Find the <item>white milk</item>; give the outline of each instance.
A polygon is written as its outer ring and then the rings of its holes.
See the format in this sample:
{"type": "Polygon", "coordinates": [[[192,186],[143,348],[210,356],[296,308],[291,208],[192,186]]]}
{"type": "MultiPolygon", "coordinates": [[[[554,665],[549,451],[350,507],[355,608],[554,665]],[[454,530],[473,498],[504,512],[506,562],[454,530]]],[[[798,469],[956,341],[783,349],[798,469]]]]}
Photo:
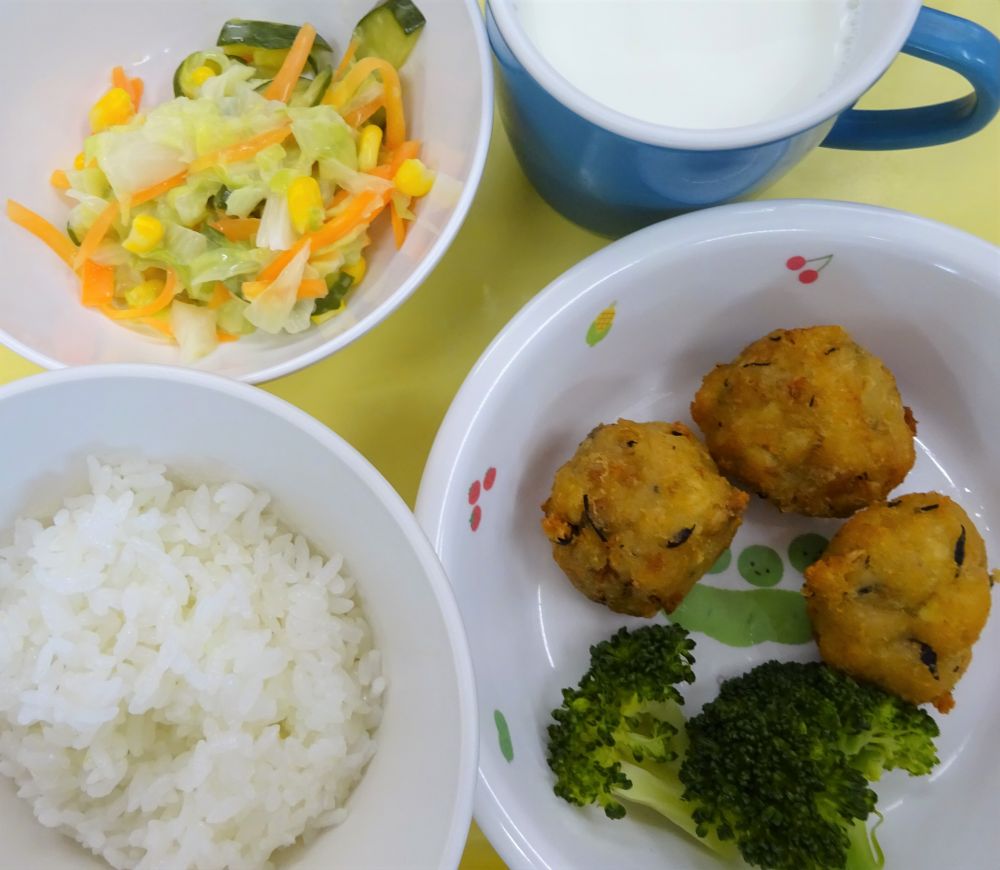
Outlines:
{"type": "Polygon", "coordinates": [[[523,27],[539,51],[565,79],[592,98],[629,116],[659,124],[692,129],[728,128],[764,122],[805,108],[831,85],[841,65],[853,28],[854,10],[860,0],[514,0],[523,27]]]}

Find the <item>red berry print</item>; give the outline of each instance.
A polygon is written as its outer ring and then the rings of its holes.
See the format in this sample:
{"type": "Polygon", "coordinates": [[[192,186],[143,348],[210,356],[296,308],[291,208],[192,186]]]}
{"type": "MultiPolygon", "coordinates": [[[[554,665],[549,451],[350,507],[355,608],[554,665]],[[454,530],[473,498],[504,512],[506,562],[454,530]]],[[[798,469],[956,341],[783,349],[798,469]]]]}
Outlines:
{"type": "Polygon", "coordinates": [[[810,284],[814,282],[819,278],[819,273],[833,260],[833,254],[807,259],[799,255],[792,256],[785,262],[786,268],[792,271],[799,272],[798,279],[802,284],[810,284]],[[815,268],[804,269],[805,266],[811,263],[817,264],[815,268]]]}
{"type": "Polygon", "coordinates": [[[468,503],[474,507],[469,518],[469,524],[473,532],[477,531],[482,521],[482,508],[478,503],[484,490],[489,491],[495,484],[497,473],[496,468],[491,466],[487,470],[483,477],[482,481],[476,480],[470,486],[468,492],[468,503]]]}

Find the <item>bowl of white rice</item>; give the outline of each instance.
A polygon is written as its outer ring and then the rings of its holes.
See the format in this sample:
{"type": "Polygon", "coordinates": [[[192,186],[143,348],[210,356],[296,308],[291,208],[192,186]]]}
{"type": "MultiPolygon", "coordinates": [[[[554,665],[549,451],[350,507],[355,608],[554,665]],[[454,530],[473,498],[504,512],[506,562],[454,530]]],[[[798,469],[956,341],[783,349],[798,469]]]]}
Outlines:
{"type": "Polygon", "coordinates": [[[379,473],[343,440],[299,410],[262,391],[197,372],[149,366],[98,366],[38,375],[0,389],[4,449],[0,453],[0,751],[0,827],[4,832],[4,866],[58,868],[351,868],[452,868],[458,865],[471,817],[477,742],[474,683],[464,632],[447,579],[410,511],[379,473]]]}

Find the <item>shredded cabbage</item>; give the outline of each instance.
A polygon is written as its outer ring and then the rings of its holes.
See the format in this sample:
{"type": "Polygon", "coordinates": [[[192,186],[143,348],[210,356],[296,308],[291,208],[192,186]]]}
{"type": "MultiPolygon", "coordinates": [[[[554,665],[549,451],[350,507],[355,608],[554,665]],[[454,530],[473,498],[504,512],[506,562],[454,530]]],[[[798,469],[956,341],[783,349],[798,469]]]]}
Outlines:
{"type": "Polygon", "coordinates": [[[181,359],[185,362],[193,362],[214,350],[218,344],[216,329],[216,312],[208,307],[188,304],[176,300],[171,304],[170,317],[170,324],[180,348],[181,359]]]}
{"type": "Polygon", "coordinates": [[[287,196],[283,193],[272,193],[267,199],[263,211],[260,224],[256,238],[256,243],[258,247],[277,251],[286,250],[292,247],[297,237],[290,218],[287,196]]]}
{"type": "Polygon", "coordinates": [[[292,132],[304,158],[310,163],[325,160],[336,160],[353,171],[357,169],[357,149],[353,130],[332,106],[321,105],[309,108],[290,108],[288,113],[292,120],[292,132]]]}
{"type": "Polygon", "coordinates": [[[291,260],[274,281],[255,299],[251,302],[244,314],[245,318],[252,324],[265,332],[276,334],[286,327],[296,306],[298,289],[302,281],[310,253],[310,246],[308,242],[291,260]]]}

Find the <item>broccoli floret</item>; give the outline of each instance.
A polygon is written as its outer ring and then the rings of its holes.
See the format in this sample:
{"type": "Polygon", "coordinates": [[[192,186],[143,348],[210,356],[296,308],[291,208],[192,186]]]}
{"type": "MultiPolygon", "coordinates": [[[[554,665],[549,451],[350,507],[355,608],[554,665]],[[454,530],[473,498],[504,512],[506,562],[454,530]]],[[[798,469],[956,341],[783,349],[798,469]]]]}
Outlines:
{"type": "MultiPolygon", "coordinates": [[[[689,807],[683,800],[678,772],[687,744],[678,683],[693,683],[693,642],[681,626],[647,625],[632,631],[622,628],[611,638],[591,647],[591,665],[577,687],[563,690],[563,704],[551,714],[556,723],[549,726],[548,762],[556,777],[555,794],[576,805],[597,804],[609,818],[618,819],[626,814],[621,798],[652,807],[694,836],[696,826],[689,807]]],[[[736,850],[707,834],[703,842],[721,852],[732,855],[736,850]]]]}
{"type": "Polygon", "coordinates": [[[771,870],[867,870],[883,866],[883,857],[866,824],[878,801],[869,784],[887,770],[900,767],[915,776],[927,773],[937,762],[933,740],[939,732],[933,719],[918,708],[821,665],[769,662],[723,684],[717,698],[685,724],[678,685],[693,682],[693,642],[680,626],[649,625],[632,632],[625,629],[591,648],[591,666],[576,688],[563,690],[563,705],[552,713],[555,723],[549,727],[549,764],[556,776],[555,794],[576,805],[597,804],[612,819],[624,817],[627,801],[647,805],[724,857],[740,854],[748,863],[771,870]]]}
{"type": "Polygon", "coordinates": [[[698,833],[712,833],[723,841],[734,840],[747,863],[773,870],[828,870],[832,868],[878,868],[884,863],[878,845],[867,835],[866,820],[875,811],[877,796],[868,784],[887,770],[901,768],[913,775],[924,775],[938,762],[933,741],[939,731],[932,717],[914,706],[817,663],[769,662],[723,683],[718,697],[687,723],[689,747],[680,770],[684,798],[692,804],[698,833]]]}

